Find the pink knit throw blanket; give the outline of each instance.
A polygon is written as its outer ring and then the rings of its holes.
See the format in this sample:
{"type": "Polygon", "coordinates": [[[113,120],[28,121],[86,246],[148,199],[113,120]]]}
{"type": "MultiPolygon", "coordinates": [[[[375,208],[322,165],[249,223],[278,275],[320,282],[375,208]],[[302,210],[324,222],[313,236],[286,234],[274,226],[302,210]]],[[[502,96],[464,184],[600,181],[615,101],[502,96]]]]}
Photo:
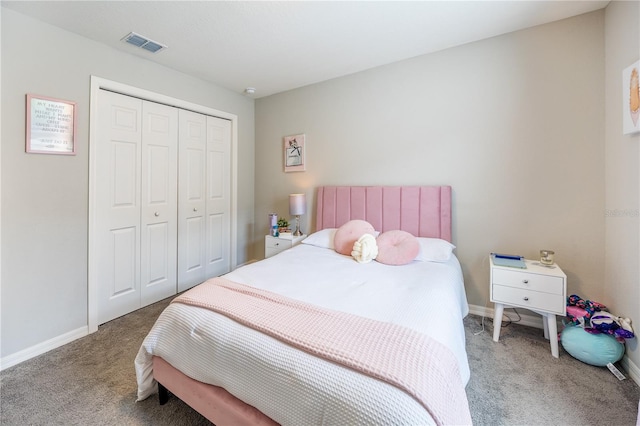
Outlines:
{"type": "Polygon", "coordinates": [[[172,301],[209,309],[316,356],[321,357],[396,386],[411,395],[426,408],[437,424],[472,424],[466,395],[459,372],[457,362],[452,352],[442,344],[427,336],[407,328],[338,311],[333,311],[295,300],[264,290],[233,282],[219,277],[210,280],[190,290],[172,301]]]}

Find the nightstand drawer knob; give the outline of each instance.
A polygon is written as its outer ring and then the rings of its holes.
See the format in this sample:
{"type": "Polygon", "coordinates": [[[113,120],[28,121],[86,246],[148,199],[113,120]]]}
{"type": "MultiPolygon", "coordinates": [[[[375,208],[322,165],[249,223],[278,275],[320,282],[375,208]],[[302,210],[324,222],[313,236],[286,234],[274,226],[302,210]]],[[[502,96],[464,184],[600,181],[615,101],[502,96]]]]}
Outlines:
{"type": "Polygon", "coordinates": [[[525,296],[523,299],[525,301],[529,301],[529,298],[525,296]]]}
{"type": "Polygon", "coordinates": [[[524,280],[523,281],[524,284],[528,284],[529,282],[530,281],[526,279],[524,280]]]}
{"type": "Polygon", "coordinates": [[[155,217],[159,217],[160,214],[157,212],[155,212],[154,215],[155,217]]]}
{"type": "Polygon", "coordinates": [[[279,242],[278,242],[274,244],[276,245],[274,246],[279,246],[279,242]]]}

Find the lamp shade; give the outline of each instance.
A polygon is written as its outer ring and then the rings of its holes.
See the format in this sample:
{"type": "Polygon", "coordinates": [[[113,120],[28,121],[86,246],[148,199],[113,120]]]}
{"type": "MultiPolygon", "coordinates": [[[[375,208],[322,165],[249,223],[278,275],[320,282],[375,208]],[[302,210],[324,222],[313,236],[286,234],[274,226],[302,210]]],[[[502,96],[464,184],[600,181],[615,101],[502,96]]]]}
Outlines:
{"type": "Polygon", "coordinates": [[[289,209],[290,215],[302,215],[306,213],[306,195],[301,193],[299,194],[289,194],[289,209]]]}

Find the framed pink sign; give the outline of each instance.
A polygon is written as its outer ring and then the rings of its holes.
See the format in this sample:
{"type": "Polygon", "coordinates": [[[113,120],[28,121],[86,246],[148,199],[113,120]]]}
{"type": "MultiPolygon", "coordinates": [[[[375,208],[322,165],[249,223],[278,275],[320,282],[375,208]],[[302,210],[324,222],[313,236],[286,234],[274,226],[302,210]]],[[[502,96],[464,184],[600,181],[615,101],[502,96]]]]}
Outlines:
{"type": "Polygon", "coordinates": [[[77,117],[76,104],[77,103],[48,97],[31,94],[27,94],[26,111],[26,153],[76,155],[76,146],[75,142],[77,117]]]}
{"type": "Polygon", "coordinates": [[[630,134],[640,132],[640,61],[638,61],[623,70],[622,88],[623,96],[623,134],[630,134]]]}
{"type": "Polygon", "coordinates": [[[283,148],[284,152],[284,171],[288,172],[305,171],[305,134],[298,134],[284,137],[284,144],[283,148]]]}

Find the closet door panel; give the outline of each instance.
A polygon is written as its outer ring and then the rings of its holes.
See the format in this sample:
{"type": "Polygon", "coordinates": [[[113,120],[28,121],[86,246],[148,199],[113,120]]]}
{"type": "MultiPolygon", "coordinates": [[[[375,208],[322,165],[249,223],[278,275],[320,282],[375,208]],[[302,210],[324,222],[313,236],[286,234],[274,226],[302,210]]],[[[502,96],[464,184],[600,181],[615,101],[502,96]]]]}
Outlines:
{"type": "Polygon", "coordinates": [[[230,207],[231,203],[230,184],[231,121],[224,119],[208,116],[207,121],[207,226],[207,240],[206,244],[207,256],[206,272],[207,278],[221,275],[230,271],[230,207]]]}
{"type": "Polygon", "coordinates": [[[165,295],[158,295],[159,299],[152,301],[142,302],[142,306],[162,299],[176,293],[177,289],[175,286],[176,280],[175,274],[171,272],[175,270],[175,258],[171,259],[171,263],[167,262],[167,258],[176,253],[176,247],[170,242],[176,238],[171,231],[171,226],[165,223],[150,224],[146,226],[146,237],[143,245],[149,246],[148,255],[143,266],[146,271],[145,283],[147,292],[155,290],[164,283],[168,282],[172,284],[165,295]]]}
{"type": "Polygon", "coordinates": [[[178,292],[183,291],[204,281],[206,277],[205,229],[206,195],[206,116],[184,110],[179,110],[179,150],[178,207],[178,292]]]}
{"type": "Polygon", "coordinates": [[[164,105],[143,101],[141,182],[142,186],[141,242],[141,306],[145,306],[175,294],[177,289],[177,196],[178,138],[178,109],[164,105]]]}
{"type": "Polygon", "coordinates": [[[183,254],[186,260],[185,268],[187,272],[191,273],[192,272],[196,275],[200,275],[204,269],[203,259],[204,251],[201,242],[206,228],[202,217],[191,217],[186,220],[186,228],[185,232],[187,241],[192,243],[184,246],[186,253],[183,254]]]}
{"type": "Polygon", "coordinates": [[[186,167],[183,176],[186,180],[186,197],[185,201],[191,205],[197,207],[204,206],[204,189],[205,183],[204,179],[205,173],[205,166],[204,145],[201,147],[189,147],[184,150],[182,154],[186,156],[186,161],[183,163],[186,167]]]}
{"type": "Polygon", "coordinates": [[[119,219],[126,221],[130,220],[131,216],[139,214],[138,209],[138,198],[139,194],[137,186],[138,178],[138,174],[137,165],[139,153],[139,148],[136,141],[116,140],[110,140],[111,160],[110,169],[111,173],[111,182],[112,187],[111,192],[112,197],[111,206],[114,215],[113,220],[119,219]]]}
{"type": "Polygon", "coordinates": [[[140,216],[141,212],[140,175],[141,142],[142,102],[137,99],[101,90],[98,101],[98,137],[94,146],[96,152],[95,173],[99,178],[96,182],[94,191],[96,228],[94,232],[98,243],[94,245],[95,249],[97,286],[98,324],[103,323],[139,308],[140,300],[140,216]]]}
{"type": "Polygon", "coordinates": [[[208,167],[208,180],[207,191],[208,195],[207,222],[207,259],[208,275],[213,277],[229,271],[221,271],[217,274],[215,268],[216,263],[224,261],[224,251],[222,246],[227,239],[224,230],[225,215],[220,212],[219,204],[224,200],[224,179],[223,175],[224,171],[224,167],[222,163],[223,155],[219,152],[213,151],[209,148],[207,165],[208,167]]]}
{"type": "MultiPolygon", "coordinates": [[[[219,242],[226,239],[224,225],[224,215],[218,214],[208,215],[207,234],[209,243],[207,253],[207,259],[208,265],[213,265],[217,262],[220,262],[224,260],[225,250],[219,242]]],[[[221,272],[220,274],[216,274],[212,276],[215,276],[219,275],[225,272],[221,272]]]]}
{"type": "Polygon", "coordinates": [[[135,287],[137,271],[137,250],[138,246],[137,241],[137,231],[135,227],[115,229],[111,230],[111,237],[107,243],[107,250],[113,254],[108,273],[109,279],[108,281],[112,283],[112,288],[108,290],[111,297],[117,297],[136,291],[135,287]]]}

